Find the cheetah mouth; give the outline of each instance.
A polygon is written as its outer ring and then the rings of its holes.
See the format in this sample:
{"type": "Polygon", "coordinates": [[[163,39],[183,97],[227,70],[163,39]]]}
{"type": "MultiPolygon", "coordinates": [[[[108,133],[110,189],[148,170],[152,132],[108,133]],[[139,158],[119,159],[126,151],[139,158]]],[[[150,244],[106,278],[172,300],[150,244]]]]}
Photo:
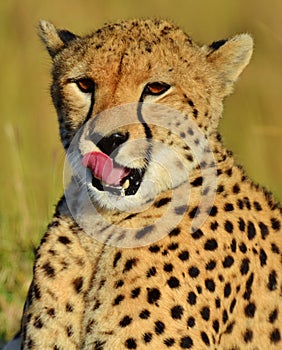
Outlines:
{"type": "Polygon", "coordinates": [[[90,170],[92,175],[92,184],[97,190],[110,192],[111,194],[118,195],[134,195],[138,190],[140,186],[145,172],[144,168],[140,169],[123,167],[123,166],[117,164],[114,160],[104,153],[100,152],[91,152],[84,155],[82,161],[82,165],[90,170]]]}

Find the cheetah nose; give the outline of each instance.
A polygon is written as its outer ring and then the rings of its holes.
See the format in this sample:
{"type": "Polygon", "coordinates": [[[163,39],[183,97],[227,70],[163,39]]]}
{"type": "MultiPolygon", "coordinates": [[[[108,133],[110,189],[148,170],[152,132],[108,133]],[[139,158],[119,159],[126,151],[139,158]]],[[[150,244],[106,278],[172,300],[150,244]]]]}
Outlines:
{"type": "Polygon", "coordinates": [[[109,136],[106,136],[101,139],[97,144],[97,147],[104,153],[108,155],[109,155],[117,148],[122,144],[127,141],[129,137],[129,133],[125,133],[125,134],[118,132],[114,133],[109,136]]]}

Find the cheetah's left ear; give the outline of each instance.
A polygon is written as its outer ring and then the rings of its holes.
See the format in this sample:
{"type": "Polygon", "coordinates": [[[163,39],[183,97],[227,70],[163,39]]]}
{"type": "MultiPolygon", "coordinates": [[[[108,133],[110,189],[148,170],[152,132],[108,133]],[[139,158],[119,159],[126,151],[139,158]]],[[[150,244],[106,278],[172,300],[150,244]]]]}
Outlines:
{"type": "Polygon", "coordinates": [[[52,23],[42,20],[39,23],[39,34],[42,40],[45,44],[48,51],[51,57],[54,58],[58,52],[60,52],[67,44],[69,42],[77,38],[78,38],[78,36],[66,30],[60,30],[55,27],[52,23]]]}
{"type": "Polygon", "coordinates": [[[229,40],[223,40],[215,42],[208,47],[202,48],[207,51],[207,61],[211,63],[218,75],[218,77],[221,81],[221,92],[224,97],[228,95],[232,92],[233,86],[236,81],[243,70],[249,62],[252,55],[253,49],[253,40],[251,36],[247,34],[242,34],[234,37],[229,40]]]}

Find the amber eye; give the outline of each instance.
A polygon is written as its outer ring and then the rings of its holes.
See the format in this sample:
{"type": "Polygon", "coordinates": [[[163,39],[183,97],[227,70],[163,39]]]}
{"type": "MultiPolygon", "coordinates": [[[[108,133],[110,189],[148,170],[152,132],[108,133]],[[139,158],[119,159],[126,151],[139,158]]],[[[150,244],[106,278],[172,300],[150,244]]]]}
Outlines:
{"type": "Polygon", "coordinates": [[[154,82],[152,83],[148,83],[145,88],[144,93],[147,95],[156,95],[154,96],[160,95],[167,91],[170,87],[171,86],[163,82],[154,82]]]}
{"type": "Polygon", "coordinates": [[[76,83],[78,87],[82,92],[87,93],[92,93],[94,91],[95,85],[93,81],[91,79],[87,78],[84,78],[77,80],[76,83]]]}

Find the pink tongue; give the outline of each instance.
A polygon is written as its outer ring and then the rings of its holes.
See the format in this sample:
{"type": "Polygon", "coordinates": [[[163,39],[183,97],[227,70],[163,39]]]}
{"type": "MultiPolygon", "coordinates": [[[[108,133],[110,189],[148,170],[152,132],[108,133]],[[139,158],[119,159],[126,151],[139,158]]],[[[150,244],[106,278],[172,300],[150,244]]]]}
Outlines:
{"type": "Polygon", "coordinates": [[[95,177],[101,180],[105,183],[109,185],[119,186],[122,180],[129,174],[130,170],[126,169],[127,168],[117,166],[115,167],[111,158],[105,154],[101,152],[92,152],[85,154],[82,160],[82,165],[90,169],[95,177]]]}

